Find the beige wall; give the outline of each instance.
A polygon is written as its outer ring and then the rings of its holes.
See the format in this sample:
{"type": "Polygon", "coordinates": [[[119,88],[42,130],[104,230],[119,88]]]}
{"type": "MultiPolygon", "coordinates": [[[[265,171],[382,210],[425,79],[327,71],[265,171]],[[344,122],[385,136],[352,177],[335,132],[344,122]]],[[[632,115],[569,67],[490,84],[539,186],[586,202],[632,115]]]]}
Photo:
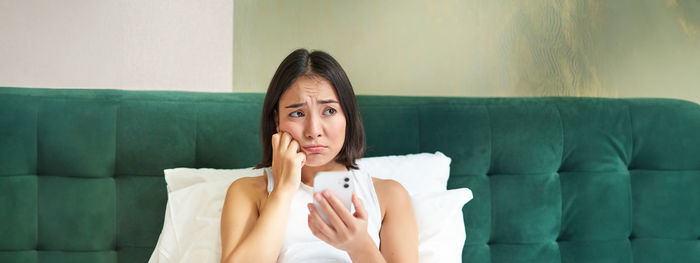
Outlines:
{"type": "Polygon", "coordinates": [[[0,86],[55,88],[98,88],[153,90],[175,90],[231,92],[232,80],[233,0],[213,0],[199,1],[177,0],[72,0],[54,1],[32,0],[0,0],[0,86]]]}
{"type": "Polygon", "coordinates": [[[571,0],[510,1],[502,0],[485,1],[407,0],[379,1],[333,1],[235,0],[234,5],[234,66],[233,92],[264,92],[274,71],[283,58],[294,49],[302,47],[327,51],[339,60],[346,70],[358,94],[426,96],[594,96],[617,97],[664,97],[681,98],[700,102],[700,4],[696,1],[670,0],[628,0],[606,1],[571,0]]]}

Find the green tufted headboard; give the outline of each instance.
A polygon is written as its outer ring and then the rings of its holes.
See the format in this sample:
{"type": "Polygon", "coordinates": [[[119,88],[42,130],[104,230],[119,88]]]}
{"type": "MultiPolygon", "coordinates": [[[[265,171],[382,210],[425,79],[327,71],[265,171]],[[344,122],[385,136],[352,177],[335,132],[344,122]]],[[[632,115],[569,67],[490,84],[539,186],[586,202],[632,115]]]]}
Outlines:
{"type": "MultiPolygon", "coordinates": [[[[700,262],[700,105],[686,101],[663,99],[545,98],[453,98],[358,96],[367,135],[367,156],[440,151],[452,158],[451,175],[448,188],[469,187],[475,198],[464,207],[467,237],[463,253],[464,262],[700,262]]],[[[0,262],[146,262],[161,230],[167,196],[162,169],[176,167],[240,168],[255,165],[261,156],[258,128],[263,94],[228,94],[184,92],[0,88],[0,262]]]]}

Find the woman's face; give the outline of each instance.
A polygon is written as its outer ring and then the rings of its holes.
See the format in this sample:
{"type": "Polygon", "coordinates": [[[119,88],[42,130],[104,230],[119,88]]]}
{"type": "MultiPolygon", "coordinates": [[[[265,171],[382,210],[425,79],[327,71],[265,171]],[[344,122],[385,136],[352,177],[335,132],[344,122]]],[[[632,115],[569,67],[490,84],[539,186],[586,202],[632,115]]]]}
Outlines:
{"type": "Polygon", "coordinates": [[[345,115],[340,105],[338,97],[331,83],[323,77],[317,76],[301,76],[282,94],[278,104],[278,131],[288,132],[300,144],[301,149],[306,155],[306,166],[315,167],[325,165],[334,160],[342,148],[345,140],[346,120],[345,115]]]}

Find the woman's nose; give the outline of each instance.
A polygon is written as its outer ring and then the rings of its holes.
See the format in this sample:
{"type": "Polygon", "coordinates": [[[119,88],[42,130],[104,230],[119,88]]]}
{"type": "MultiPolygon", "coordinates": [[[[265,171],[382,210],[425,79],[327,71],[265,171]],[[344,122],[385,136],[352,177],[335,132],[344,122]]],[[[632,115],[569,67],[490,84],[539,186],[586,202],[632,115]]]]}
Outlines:
{"type": "Polygon", "coordinates": [[[311,116],[311,117],[307,119],[307,123],[304,136],[305,135],[308,139],[313,139],[321,136],[321,132],[322,130],[320,121],[318,117],[319,116],[311,116]]]}

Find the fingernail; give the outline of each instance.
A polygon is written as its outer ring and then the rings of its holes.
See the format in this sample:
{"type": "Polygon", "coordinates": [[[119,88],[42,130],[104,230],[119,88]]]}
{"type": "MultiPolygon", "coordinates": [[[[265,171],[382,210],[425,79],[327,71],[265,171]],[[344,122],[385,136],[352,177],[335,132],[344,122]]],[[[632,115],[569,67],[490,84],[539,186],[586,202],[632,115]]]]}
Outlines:
{"type": "Polygon", "coordinates": [[[310,212],[311,211],[313,210],[313,205],[311,204],[307,204],[307,206],[310,212]]]}
{"type": "Polygon", "coordinates": [[[321,201],[322,199],[320,195],[321,194],[315,194],[314,197],[317,201],[321,201]]]}
{"type": "Polygon", "coordinates": [[[323,195],[328,198],[329,196],[330,198],[330,194],[329,191],[323,191],[323,195]]]}

